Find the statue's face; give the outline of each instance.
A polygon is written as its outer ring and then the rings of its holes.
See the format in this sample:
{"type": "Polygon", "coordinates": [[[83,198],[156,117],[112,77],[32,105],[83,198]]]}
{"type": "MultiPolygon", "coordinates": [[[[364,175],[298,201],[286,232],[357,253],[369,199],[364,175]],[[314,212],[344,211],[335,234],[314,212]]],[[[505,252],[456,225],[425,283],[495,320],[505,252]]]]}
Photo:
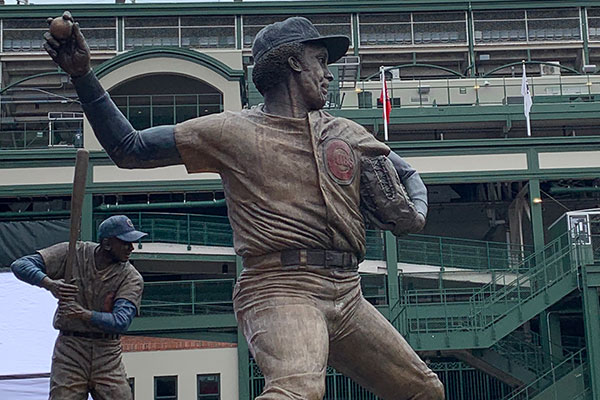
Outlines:
{"type": "Polygon", "coordinates": [[[128,261],[132,252],[134,248],[133,244],[129,242],[126,242],[115,237],[111,237],[106,240],[103,244],[104,248],[110,255],[114,262],[123,262],[128,261]]]}
{"type": "Polygon", "coordinates": [[[328,53],[327,49],[323,45],[309,44],[305,45],[304,57],[302,61],[302,69],[300,76],[301,91],[298,95],[302,97],[309,110],[317,110],[323,108],[327,100],[327,95],[329,84],[333,79],[333,76],[327,67],[328,53]]]}

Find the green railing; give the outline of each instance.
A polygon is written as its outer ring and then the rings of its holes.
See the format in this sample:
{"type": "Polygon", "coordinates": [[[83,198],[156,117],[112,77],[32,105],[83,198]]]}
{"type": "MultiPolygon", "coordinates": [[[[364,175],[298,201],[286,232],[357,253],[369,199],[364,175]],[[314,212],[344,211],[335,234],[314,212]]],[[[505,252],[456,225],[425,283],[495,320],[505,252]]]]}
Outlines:
{"type": "Polygon", "coordinates": [[[532,252],[532,246],[520,246],[499,242],[493,242],[413,234],[398,239],[398,261],[408,263],[434,265],[442,267],[452,267],[473,269],[500,270],[513,268],[521,264],[532,252]]]}
{"type": "MultiPolygon", "coordinates": [[[[492,106],[523,105],[523,97],[521,93],[521,75],[517,77],[475,77],[471,78],[457,77],[446,79],[417,79],[413,80],[395,79],[387,81],[388,92],[393,104],[393,109],[458,106],[472,106],[479,105],[492,106]]],[[[528,76],[528,82],[534,104],[579,103],[600,101],[600,76],[594,75],[560,76],[562,75],[536,76],[528,76]]],[[[357,83],[357,88],[341,90],[346,99],[341,109],[368,109],[382,107],[378,102],[381,87],[378,73],[374,80],[363,80],[357,83]]],[[[417,68],[440,69],[439,66],[427,64],[402,64],[394,69],[417,68]]],[[[551,68],[560,68],[547,64],[551,68]]],[[[451,71],[445,70],[446,76],[451,71]]],[[[517,69],[521,71],[520,64],[517,69]]],[[[394,116],[394,110],[390,115],[394,116]]]]}
{"type": "MultiPolygon", "coordinates": [[[[583,364],[585,369],[585,359],[586,361],[585,348],[581,350],[571,355],[544,373],[539,375],[537,379],[529,384],[525,387],[516,391],[505,397],[501,400],[528,400],[532,399],[570,373],[583,364]]],[[[585,385],[585,380],[581,379],[583,383],[577,396],[583,396],[588,389],[585,385]]],[[[566,397],[562,397],[565,393],[556,393],[561,399],[566,397]]]]}
{"type": "MultiPolygon", "coordinates": [[[[409,235],[398,239],[398,261],[406,263],[421,264],[468,269],[487,270],[502,270],[522,265],[523,258],[530,255],[532,251],[530,246],[511,246],[505,243],[422,235],[409,235]]],[[[233,243],[233,233],[227,217],[195,214],[136,212],[127,214],[138,228],[149,233],[141,242],[160,242],[182,244],[189,246],[196,245],[221,246],[231,247],[233,243]]],[[[384,232],[377,230],[367,230],[366,235],[366,260],[385,260],[384,232]]],[[[96,226],[105,217],[107,213],[96,213],[96,226]]]]}
{"type": "MultiPolygon", "coordinates": [[[[137,229],[149,233],[146,237],[142,238],[141,243],[153,243],[157,242],[187,245],[189,250],[192,245],[216,246],[229,247],[233,247],[233,233],[226,217],[190,214],[162,213],[153,213],[140,212],[136,213],[127,213],[127,215],[134,223],[137,229]]],[[[107,215],[103,214],[96,214],[96,227],[107,215]]]]}
{"type": "Polygon", "coordinates": [[[514,276],[504,273],[499,274],[489,283],[483,287],[471,298],[472,314],[472,327],[479,330],[488,328],[500,320],[516,307],[518,307],[524,302],[544,292],[551,286],[566,276],[572,276],[577,273],[576,266],[571,257],[574,248],[570,240],[570,233],[567,232],[548,244],[540,253],[536,253],[526,258],[521,266],[516,270],[528,272],[514,276]],[[489,310],[498,304],[507,306],[503,312],[490,314],[489,310]],[[518,304],[511,305],[514,301],[518,304]]]}
{"type": "MultiPolygon", "coordinates": [[[[140,311],[141,317],[175,316],[233,313],[232,293],[235,283],[235,279],[208,279],[203,280],[168,281],[162,282],[146,282],[144,289],[140,311]]],[[[361,274],[361,287],[364,297],[375,306],[387,306],[387,291],[385,275],[361,274]]]]}
{"type": "Polygon", "coordinates": [[[521,365],[533,372],[538,376],[553,366],[559,364],[565,358],[560,358],[545,352],[540,344],[541,338],[533,332],[530,332],[531,337],[531,341],[527,341],[517,332],[513,332],[493,345],[491,349],[502,355],[511,361],[521,365]]]}
{"type": "Polygon", "coordinates": [[[140,310],[141,317],[175,316],[205,314],[220,314],[233,312],[232,299],[232,293],[235,279],[212,279],[210,280],[193,280],[169,282],[149,282],[145,283],[140,310]]]}
{"type": "MultiPolygon", "coordinates": [[[[437,289],[408,292],[401,298],[402,305],[393,305],[390,316],[395,325],[409,329],[404,333],[445,333],[461,331],[479,332],[489,328],[525,302],[545,291],[551,286],[565,277],[576,274],[572,256],[576,256],[578,252],[573,252],[574,247],[570,242],[570,233],[566,233],[549,244],[540,252],[531,255],[514,268],[515,272],[507,271],[490,271],[491,281],[473,292],[468,301],[468,312],[463,313],[429,316],[422,303],[432,303],[418,300],[429,297],[434,299],[446,309],[448,304],[455,298],[454,290],[441,287],[437,289]],[[400,321],[403,317],[407,321],[400,321]],[[522,275],[519,271],[525,271],[522,275]],[[410,312],[406,306],[410,306],[410,312]]],[[[441,271],[438,274],[440,283],[448,273],[441,271]]]]}
{"type": "MultiPolygon", "coordinates": [[[[497,400],[511,392],[511,388],[497,379],[464,363],[455,361],[429,363],[429,367],[436,373],[444,385],[446,393],[446,400],[497,400]]],[[[326,377],[326,392],[323,400],[343,399],[348,400],[375,400],[379,398],[333,368],[328,367],[326,377]]],[[[250,359],[250,398],[254,398],[260,394],[265,384],[263,375],[253,359],[250,359]]]]}

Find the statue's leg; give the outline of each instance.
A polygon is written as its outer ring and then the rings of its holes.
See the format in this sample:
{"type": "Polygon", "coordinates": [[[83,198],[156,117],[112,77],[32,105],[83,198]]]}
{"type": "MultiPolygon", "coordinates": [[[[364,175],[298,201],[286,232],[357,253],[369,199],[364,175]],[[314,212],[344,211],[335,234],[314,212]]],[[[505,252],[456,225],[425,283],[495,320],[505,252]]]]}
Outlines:
{"type": "Polygon", "coordinates": [[[56,341],[52,358],[52,362],[50,380],[50,400],[86,400],[88,397],[88,380],[91,367],[91,361],[89,357],[91,350],[90,339],[85,339],[73,337],[66,337],[59,335],[56,341]]]}
{"type": "Polygon", "coordinates": [[[329,363],[339,371],[385,400],[444,400],[444,388],[437,377],[418,356],[394,327],[369,303],[361,296],[352,310],[348,309],[343,322],[330,343],[329,363]]]}
{"type": "Polygon", "coordinates": [[[94,400],[108,400],[117,399],[130,400],[132,396],[121,354],[120,340],[99,340],[95,341],[90,382],[91,388],[91,393],[94,400]]]}
{"type": "Polygon", "coordinates": [[[310,304],[299,302],[290,304],[288,299],[275,297],[262,302],[261,306],[246,312],[238,318],[248,342],[249,348],[265,377],[266,385],[258,400],[320,400],[324,397],[329,335],[326,322],[320,310],[310,304]]]}

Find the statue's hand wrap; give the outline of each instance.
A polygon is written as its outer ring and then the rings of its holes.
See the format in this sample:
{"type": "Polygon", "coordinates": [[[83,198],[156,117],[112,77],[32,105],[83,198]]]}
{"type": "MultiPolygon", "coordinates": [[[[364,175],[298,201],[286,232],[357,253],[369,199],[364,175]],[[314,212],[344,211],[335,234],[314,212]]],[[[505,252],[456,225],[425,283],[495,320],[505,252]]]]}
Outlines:
{"type": "Polygon", "coordinates": [[[397,172],[389,158],[384,156],[376,157],[363,157],[361,161],[361,179],[360,186],[361,210],[367,226],[391,231],[395,235],[418,232],[424,227],[424,216],[418,212],[413,202],[408,195],[405,188],[400,179],[397,172]]]}

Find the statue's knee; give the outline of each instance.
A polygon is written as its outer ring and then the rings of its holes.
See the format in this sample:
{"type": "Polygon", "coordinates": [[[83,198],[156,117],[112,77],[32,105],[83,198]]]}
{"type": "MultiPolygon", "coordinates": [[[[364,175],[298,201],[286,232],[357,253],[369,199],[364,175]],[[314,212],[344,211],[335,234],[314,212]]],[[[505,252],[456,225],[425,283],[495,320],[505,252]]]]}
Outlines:
{"type": "Polygon", "coordinates": [[[436,378],[436,379],[431,381],[431,382],[428,386],[427,396],[423,398],[425,399],[423,400],[445,400],[445,390],[443,385],[440,380],[436,378]]]}

